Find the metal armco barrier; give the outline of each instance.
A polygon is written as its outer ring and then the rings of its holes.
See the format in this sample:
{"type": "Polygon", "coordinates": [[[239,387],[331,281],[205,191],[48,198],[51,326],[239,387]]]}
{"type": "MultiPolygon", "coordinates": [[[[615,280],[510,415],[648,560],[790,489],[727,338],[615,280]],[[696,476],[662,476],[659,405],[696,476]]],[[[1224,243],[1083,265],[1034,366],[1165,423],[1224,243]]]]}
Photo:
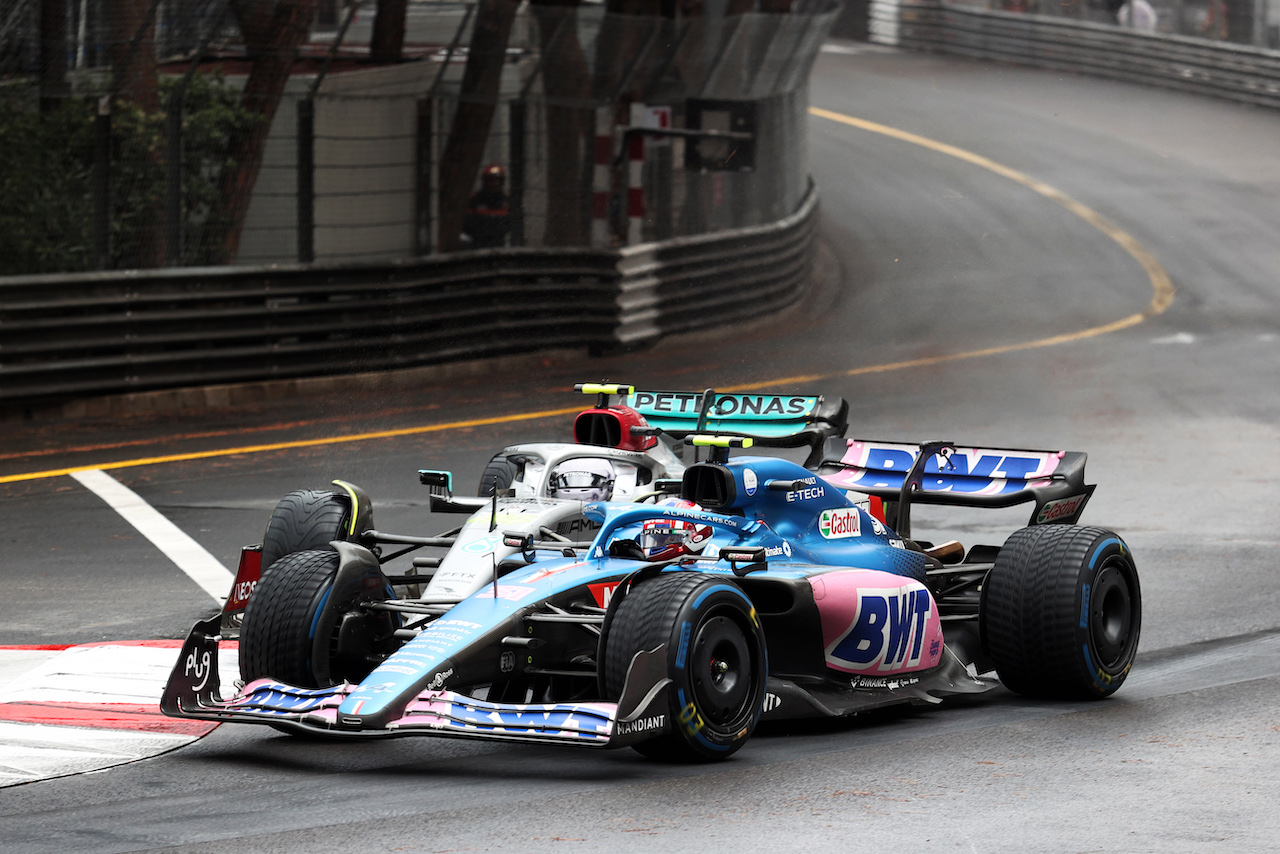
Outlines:
{"type": "Polygon", "coordinates": [[[778,311],[800,298],[811,275],[813,238],[819,197],[812,184],[797,213],[773,224],[634,247],[621,251],[618,341],[628,345],[666,335],[730,323],[778,311]]]}
{"type": "Polygon", "coordinates": [[[646,342],[668,333],[715,326],[777,310],[801,297],[808,279],[818,193],[811,187],[798,213],[778,223],[622,250],[514,249],[464,253],[382,265],[296,265],[262,268],[213,268],[0,278],[0,406],[9,407],[147,390],[376,371],[558,348],[587,348],[598,351],[646,342]]]}
{"type": "MultiPolygon", "coordinates": [[[[1143,33],[1117,27],[1054,17],[987,11],[947,3],[878,3],[885,12],[897,7],[896,42],[903,47],[1094,75],[1208,95],[1271,108],[1280,108],[1280,52],[1186,37],[1143,33]]],[[[893,31],[885,21],[881,32],[893,31]]]]}

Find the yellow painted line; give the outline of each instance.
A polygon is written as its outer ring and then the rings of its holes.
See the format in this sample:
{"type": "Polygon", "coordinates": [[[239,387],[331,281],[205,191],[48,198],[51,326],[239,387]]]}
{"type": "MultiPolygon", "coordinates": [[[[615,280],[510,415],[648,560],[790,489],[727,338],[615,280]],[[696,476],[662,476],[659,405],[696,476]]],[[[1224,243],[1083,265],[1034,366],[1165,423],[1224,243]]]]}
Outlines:
{"type": "MultiPolygon", "coordinates": [[[[1027,349],[1079,340],[1134,325],[1164,312],[1172,302],[1175,290],[1167,273],[1151,253],[1133,237],[1095,211],[1058,190],[1023,173],[967,150],[892,127],[816,107],[809,107],[812,115],[919,146],[981,167],[1021,185],[1058,204],[1087,222],[1123,248],[1141,265],[1148,276],[1154,294],[1146,311],[1120,322],[1082,331],[1070,336],[1060,336],[1042,341],[1025,342],[1014,349],[1027,349]]],[[[945,359],[970,358],[1008,350],[998,348],[990,351],[982,350],[945,359]]],[[[905,362],[902,366],[915,366],[914,362],[905,362]]]]}
{"type": "Polygon", "coordinates": [[[1167,273],[1153,255],[1132,236],[1092,209],[1056,189],[1021,172],[964,149],[892,127],[817,107],[809,107],[812,115],[919,146],[983,168],[1017,183],[1058,204],[1087,222],[1120,246],[1139,263],[1148,276],[1153,295],[1145,311],[1105,324],[1055,336],[951,354],[850,369],[842,372],[816,375],[800,375],[726,388],[725,391],[744,391],[814,382],[838,376],[855,376],[938,365],[951,362],[1073,343],[1135,326],[1166,311],[1173,301],[1175,289],[1167,273]]]}
{"type": "Polygon", "coordinates": [[[567,408],[524,413],[358,434],[249,446],[126,460],[20,474],[0,476],[0,484],[50,478],[90,470],[110,470],[223,457],[391,438],[450,430],[541,419],[579,413],[582,407],[567,408]]]}
{"type": "MultiPolygon", "coordinates": [[[[855,376],[916,368],[982,357],[1073,343],[1138,325],[1149,318],[1163,313],[1172,302],[1175,290],[1168,275],[1156,259],[1137,240],[1095,211],[1052,187],[976,153],[895,128],[816,107],[809,108],[812,115],[903,141],[971,163],[1027,187],[1085,220],[1128,252],[1146,271],[1154,293],[1146,310],[1107,324],[1055,336],[951,354],[850,369],[834,373],[794,376],[722,388],[726,393],[815,382],[840,376],[855,376]]],[[[0,476],[0,484],[49,478],[90,470],[108,470],[390,438],[457,429],[534,420],[577,413],[580,406],[360,434],[153,457],[4,476],[0,476]]]]}

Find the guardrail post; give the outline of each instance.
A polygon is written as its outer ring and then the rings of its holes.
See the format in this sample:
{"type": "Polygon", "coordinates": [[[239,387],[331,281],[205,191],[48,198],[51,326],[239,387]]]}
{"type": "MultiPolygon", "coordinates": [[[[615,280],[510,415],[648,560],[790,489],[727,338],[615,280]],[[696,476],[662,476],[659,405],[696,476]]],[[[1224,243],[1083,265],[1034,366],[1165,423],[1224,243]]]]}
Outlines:
{"type": "Polygon", "coordinates": [[[610,199],[612,186],[612,155],[614,118],[612,104],[595,109],[595,132],[594,161],[592,187],[592,212],[591,243],[592,247],[607,247],[610,242],[610,199]]]}
{"type": "Polygon", "coordinates": [[[172,267],[181,266],[183,229],[182,224],[182,124],[184,101],[180,90],[174,92],[169,101],[167,119],[166,192],[166,266],[172,267]]]}
{"type": "Polygon", "coordinates": [[[314,262],[314,117],[315,101],[309,97],[298,100],[297,115],[297,256],[300,263],[314,262]]]}
{"type": "Polygon", "coordinates": [[[526,149],[525,145],[527,106],[524,101],[516,100],[509,104],[509,196],[510,245],[514,247],[523,246],[525,242],[524,230],[525,218],[524,197],[526,170],[526,149]]]}
{"type": "Polygon", "coordinates": [[[624,137],[627,144],[627,199],[628,213],[627,246],[633,246],[643,242],[643,229],[645,214],[645,203],[643,179],[646,141],[644,134],[634,130],[643,126],[645,121],[645,104],[632,103],[630,109],[630,133],[624,137]]]}
{"type": "Polygon", "coordinates": [[[93,240],[95,269],[107,270],[110,260],[110,170],[111,126],[111,95],[99,97],[95,125],[95,138],[93,164],[93,240]]]}
{"type": "Polygon", "coordinates": [[[417,100],[416,144],[415,149],[415,205],[416,219],[414,235],[414,254],[419,256],[429,254],[432,249],[432,218],[431,214],[432,194],[432,148],[433,114],[434,102],[429,97],[417,100]]]}

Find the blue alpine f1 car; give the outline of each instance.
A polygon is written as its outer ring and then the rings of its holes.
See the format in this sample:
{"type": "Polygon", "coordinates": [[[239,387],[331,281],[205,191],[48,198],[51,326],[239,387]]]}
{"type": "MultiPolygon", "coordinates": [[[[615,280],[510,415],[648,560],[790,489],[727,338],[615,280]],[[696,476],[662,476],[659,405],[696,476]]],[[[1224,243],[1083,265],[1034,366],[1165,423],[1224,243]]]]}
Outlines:
{"type": "Polygon", "coordinates": [[[627,386],[585,386],[601,400],[578,419],[572,453],[528,445],[505,450],[486,497],[455,497],[449,472],[421,471],[437,509],[469,513],[469,523],[436,538],[387,534],[374,529],[368,497],[347,483],[320,500],[284,500],[268,526],[269,566],[259,547],[246,548],[237,582],[222,613],[195,626],[170,677],[161,706],[169,716],[264,724],[289,732],[345,738],[423,735],[634,748],[651,757],[697,760],[725,758],[742,746],[762,719],[845,716],[895,703],[931,704],[1004,686],[1031,697],[1106,698],[1121,686],[1135,657],[1141,621],[1140,585],[1131,552],[1115,532],[1077,523],[1095,487],[1084,483],[1085,454],[845,440],[847,404],[819,397],[639,391],[627,386]],[[1031,506],[1029,522],[998,546],[919,542],[911,538],[911,508],[922,503],[978,507],[1031,506]],[[556,482],[549,460],[602,459],[631,463],[649,488],[608,499],[607,478],[582,467],[556,482]],[[429,595],[433,576],[457,549],[470,549],[483,561],[451,595],[429,595]],[[217,678],[220,641],[238,632],[242,683],[224,693],[217,678]],[[811,448],[804,465],[779,456],[729,455],[757,444],[811,448]],[[653,440],[665,453],[692,447],[695,457],[676,466],[646,464],[653,440]],[[547,494],[559,484],[577,497],[547,494]]]}

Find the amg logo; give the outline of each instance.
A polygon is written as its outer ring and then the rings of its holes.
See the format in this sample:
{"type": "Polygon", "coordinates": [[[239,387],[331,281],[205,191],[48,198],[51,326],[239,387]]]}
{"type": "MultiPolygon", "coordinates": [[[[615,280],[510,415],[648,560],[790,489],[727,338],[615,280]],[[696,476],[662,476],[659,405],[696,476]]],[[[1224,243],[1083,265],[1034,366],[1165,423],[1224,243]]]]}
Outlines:
{"type": "Polygon", "coordinates": [[[617,721],[615,735],[625,735],[649,732],[665,728],[665,714],[639,718],[633,721],[617,721]]]}

